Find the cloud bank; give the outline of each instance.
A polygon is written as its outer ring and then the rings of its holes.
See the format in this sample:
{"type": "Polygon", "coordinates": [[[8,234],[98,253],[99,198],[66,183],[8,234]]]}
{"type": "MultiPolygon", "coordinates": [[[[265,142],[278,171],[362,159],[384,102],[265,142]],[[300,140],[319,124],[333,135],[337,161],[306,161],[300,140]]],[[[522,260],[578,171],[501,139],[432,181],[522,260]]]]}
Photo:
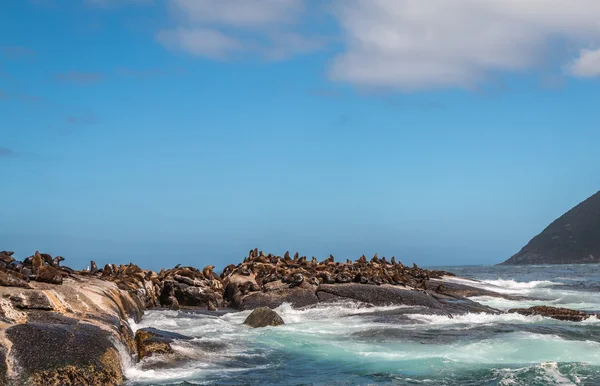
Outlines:
{"type": "MultiPolygon", "coordinates": [[[[572,47],[589,45],[600,48],[600,2],[595,0],[484,0],[341,0],[336,2],[333,11],[340,24],[345,44],[345,52],[335,57],[329,72],[332,79],[359,85],[410,90],[451,87],[474,87],[496,72],[523,72],[545,67],[551,52],[559,43],[572,47]]],[[[582,50],[567,72],[582,76],[598,75],[599,51],[582,50]]]]}
{"type": "MultiPolygon", "coordinates": [[[[169,0],[166,4],[171,26],[157,31],[156,40],[169,49],[211,59],[226,60],[249,56],[272,60],[280,60],[333,48],[327,72],[331,80],[366,88],[382,88],[405,91],[445,88],[476,88],[498,74],[525,74],[537,71],[585,78],[600,76],[600,0],[330,0],[325,2],[308,0],[169,0]],[[307,32],[319,30],[323,20],[328,20],[327,36],[307,32]]],[[[89,0],[102,3],[110,0],[89,0]]]]}
{"type": "Polygon", "coordinates": [[[245,55],[257,56],[269,60],[281,60],[297,55],[318,51],[326,46],[327,39],[318,35],[314,36],[301,33],[299,28],[306,15],[307,3],[302,0],[172,0],[169,7],[176,25],[174,28],[160,30],[156,36],[157,41],[170,49],[187,52],[194,55],[217,59],[228,59],[245,55]]]}

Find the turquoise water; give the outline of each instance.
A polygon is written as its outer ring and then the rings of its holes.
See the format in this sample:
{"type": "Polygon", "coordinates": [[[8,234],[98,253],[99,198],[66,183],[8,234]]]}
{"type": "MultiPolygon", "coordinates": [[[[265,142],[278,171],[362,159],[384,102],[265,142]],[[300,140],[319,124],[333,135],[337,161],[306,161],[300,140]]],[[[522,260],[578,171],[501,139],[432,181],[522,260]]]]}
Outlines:
{"type": "MultiPolygon", "coordinates": [[[[515,314],[492,315],[470,314],[451,318],[417,313],[403,318],[394,317],[395,307],[365,308],[351,302],[299,310],[283,305],[276,310],[287,324],[276,328],[250,329],[242,324],[249,312],[238,312],[219,315],[166,311],[149,311],[137,328],[150,326],[194,337],[191,341],[175,342],[176,355],[168,358],[151,358],[138,364],[126,363],[129,385],[259,384],[264,385],[344,385],[348,384],[441,385],[600,385],[600,320],[580,323],[559,321],[541,317],[527,317],[515,314]]],[[[600,265],[578,266],[494,267],[447,267],[461,277],[482,280],[474,285],[504,293],[524,295],[535,300],[517,301],[486,297],[472,298],[482,303],[502,309],[543,304],[593,311],[600,310],[600,265]]]]}

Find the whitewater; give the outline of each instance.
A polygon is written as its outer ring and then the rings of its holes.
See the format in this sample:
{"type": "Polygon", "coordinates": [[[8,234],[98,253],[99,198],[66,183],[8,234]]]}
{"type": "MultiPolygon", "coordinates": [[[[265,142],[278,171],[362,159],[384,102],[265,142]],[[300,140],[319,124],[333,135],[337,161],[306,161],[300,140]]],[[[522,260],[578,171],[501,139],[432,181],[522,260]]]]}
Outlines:
{"type": "MultiPolygon", "coordinates": [[[[472,314],[450,317],[417,312],[401,316],[401,307],[373,307],[349,302],[297,309],[285,304],[275,309],[285,321],[285,326],[250,329],[242,323],[251,311],[225,312],[147,311],[141,324],[132,323],[133,329],[152,327],[185,335],[194,339],[174,342],[174,355],[146,359],[139,363],[124,363],[129,386],[154,385],[254,384],[259,385],[376,385],[600,385],[600,319],[590,319],[581,323],[555,320],[539,316],[472,314]]],[[[527,297],[522,300],[509,300],[498,297],[472,297],[477,302],[506,311],[511,308],[547,305],[590,311],[600,311],[600,265],[568,266],[491,267],[443,267],[461,277],[452,280],[503,294],[527,297]]]]}

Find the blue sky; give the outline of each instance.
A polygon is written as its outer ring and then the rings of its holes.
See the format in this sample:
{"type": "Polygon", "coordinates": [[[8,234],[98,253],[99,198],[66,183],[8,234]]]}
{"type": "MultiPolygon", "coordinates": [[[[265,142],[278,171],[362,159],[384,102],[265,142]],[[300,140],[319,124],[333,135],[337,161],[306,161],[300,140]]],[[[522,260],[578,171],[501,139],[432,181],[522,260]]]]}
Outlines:
{"type": "Polygon", "coordinates": [[[339,260],[377,253],[422,265],[495,264],[509,257],[555,218],[600,189],[600,108],[600,28],[594,15],[600,14],[600,2],[587,0],[531,2],[473,1],[356,0],[317,2],[306,0],[95,0],[81,1],[7,0],[0,5],[0,159],[1,201],[0,249],[14,250],[22,258],[38,250],[65,256],[69,265],[82,268],[88,261],[124,263],[131,261],[152,269],[181,264],[221,266],[240,261],[251,247],[282,254],[287,250],[321,258],[333,253],[339,260]]]}

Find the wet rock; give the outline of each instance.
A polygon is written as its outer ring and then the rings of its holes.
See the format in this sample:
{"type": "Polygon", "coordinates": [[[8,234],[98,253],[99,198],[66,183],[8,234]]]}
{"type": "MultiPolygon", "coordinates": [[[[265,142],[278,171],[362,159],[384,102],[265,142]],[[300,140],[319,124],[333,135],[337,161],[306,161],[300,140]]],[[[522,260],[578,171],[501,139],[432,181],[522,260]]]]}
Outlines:
{"type": "Polygon", "coordinates": [[[315,304],[319,301],[313,289],[310,289],[295,287],[296,288],[276,290],[267,292],[253,292],[242,298],[239,309],[244,310],[255,309],[261,307],[274,308],[278,307],[284,303],[288,303],[297,308],[315,304]]]}
{"type": "Polygon", "coordinates": [[[110,333],[94,325],[80,322],[74,319],[65,318],[61,324],[27,323],[11,327],[6,330],[6,336],[12,342],[11,355],[19,365],[19,370],[15,384],[19,384],[35,386],[68,386],[83,385],[98,386],[103,385],[114,386],[123,384],[123,378],[119,353],[112,342],[110,333]]]}
{"type": "Polygon", "coordinates": [[[325,292],[317,292],[316,294],[318,298],[319,303],[334,303],[352,300],[347,298],[342,297],[325,292]]]}
{"type": "Polygon", "coordinates": [[[144,328],[138,330],[135,335],[135,339],[138,355],[138,360],[143,360],[144,358],[156,355],[172,354],[174,352],[170,344],[175,340],[188,340],[192,338],[180,334],[168,332],[152,328],[144,328]]]}
{"type": "Polygon", "coordinates": [[[323,284],[318,287],[317,293],[322,292],[371,304],[378,306],[391,305],[404,305],[421,306],[431,308],[443,308],[442,304],[434,298],[421,291],[412,290],[408,290],[390,286],[378,286],[359,284],[337,284],[333,285],[323,284]]]}
{"type": "Polygon", "coordinates": [[[245,319],[244,324],[254,328],[257,328],[269,326],[276,326],[283,325],[284,323],[283,319],[274,311],[267,307],[261,307],[256,309],[245,319]]]}
{"type": "Polygon", "coordinates": [[[512,300],[520,300],[527,299],[524,296],[508,295],[463,284],[451,282],[439,279],[431,279],[429,282],[429,290],[453,297],[467,297],[482,296],[499,297],[512,300]]]}
{"type": "Polygon", "coordinates": [[[185,286],[179,285],[175,291],[175,295],[181,306],[198,307],[206,307],[210,303],[214,304],[214,305],[222,303],[222,295],[215,292],[210,289],[191,286],[185,286]]]}
{"type": "Polygon", "coordinates": [[[479,313],[500,314],[504,312],[481,304],[466,298],[453,296],[449,296],[431,291],[427,291],[427,293],[437,300],[443,305],[444,309],[447,313],[454,314],[479,313]]]}
{"type": "Polygon", "coordinates": [[[565,308],[561,308],[546,306],[536,306],[529,308],[523,308],[511,309],[507,312],[512,313],[516,313],[528,316],[539,315],[559,320],[579,322],[587,319],[591,317],[595,317],[598,318],[598,315],[588,313],[581,311],[573,310],[565,308]]]}

